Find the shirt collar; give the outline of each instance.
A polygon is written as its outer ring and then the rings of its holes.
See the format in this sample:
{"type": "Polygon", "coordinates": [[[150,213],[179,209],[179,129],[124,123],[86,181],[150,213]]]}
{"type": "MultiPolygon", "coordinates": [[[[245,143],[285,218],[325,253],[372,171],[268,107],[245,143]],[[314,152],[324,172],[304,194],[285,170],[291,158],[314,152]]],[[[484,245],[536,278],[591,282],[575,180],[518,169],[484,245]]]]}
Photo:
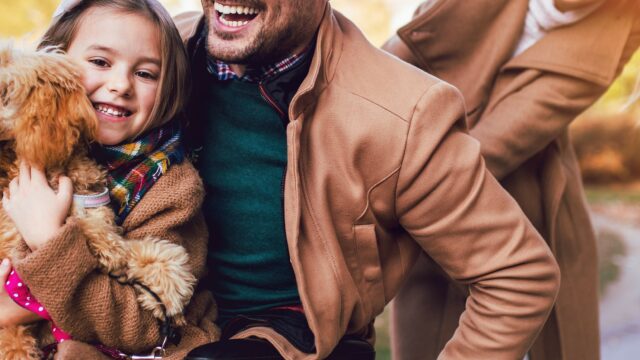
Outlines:
{"type": "MultiPolygon", "coordinates": [[[[296,65],[303,62],[312,53],[315,46],[315,38],[306,48],[299,53],[290,55],[290,56],[272,64],[263,66],[259,68],[247,68],[244,75],[240,77],[232,70],[229,64],[214,58],[209,55],[208,51],[205,50],[206,64],[207,72],[214,76],[221,81],[226,81],[235,79],[243,82],[258,83],[274,78],[292,68],[296,65]]],[[[208,37],[208,28],[205,24],[200,32],[195,48],[201,47],[206,49],[206,44],[208,37]]]]}
{"type": "MultiPolygon", "coordinates": [[[[215,76],[221,81],[226,81],[235,79],[243,82],[258,83],[273,78],[300,63],[312,52],[314,41],[301,52],[290,56],[272,64],[263,66],[259,68],[247,68],[243,76],[238,76],[227,63],[212,57],[206,51],[206,59],[207,71],[211,74],[215,76]]],[[[208,38],[208,29],[205,25],[200,34],[198,42],[200,46],[206,48],[206,42],[208,38]]]]}
{"type": "Polygon", "coordinates": [[[310,47],[304,50],[300,53],[291,55],[275,63],[257,68],[247,68],[245,72],[242,76],[238,76],[231,68],[230,65],[220,60],[207,57],[207,68],[210,74],[217,76],[220,81],[237,80],[244,82],[257,83],[273,78],[298,64],[303,61],[309,52],[310,47]]]}

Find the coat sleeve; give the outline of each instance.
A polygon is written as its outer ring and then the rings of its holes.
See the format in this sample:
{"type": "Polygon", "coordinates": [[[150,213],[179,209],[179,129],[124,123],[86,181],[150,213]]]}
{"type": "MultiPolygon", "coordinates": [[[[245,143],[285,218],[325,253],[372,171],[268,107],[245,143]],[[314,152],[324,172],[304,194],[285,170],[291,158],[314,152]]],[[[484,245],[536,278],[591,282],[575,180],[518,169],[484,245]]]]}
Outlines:
{"type": "Polygon", "coordinates": [[[493,94],[499,98],[490,103],[475,126],[469,131],[473,137],[479,140],[482,147],[482,153],[492,174],[500,181],[533,156],[545,148],[563,133],[577,116],[599,98],[606,89],[594,83],[565,75],[532,69],[528,69],[512,77],[507,74],[502,76],[501,80],[510,82],[511,89],[505,91],[506,95],[493,94]]]}
{"type": "Polygon", "coordinates": [[[390,38],[383,44],[381,48],[385,51],[412,65],[416,66],[420,66],[418,59],[416,58],[414,54],[404,41],[396,34],[395,34],[390,38]]]}
{"type": "MultiPolygon", "coordinates": [[[[470,131],[472,136],[479,140],[482,146],[482,153],[492,174],[500,181],[537,153],[546,147],[564,131],[576,117],[590,106],[606,91],[607,87],[568,75],[534,69],[511,69],[500,76],[497,80],[509,82],[508,88],[501,94],[493,94],[492,99],[474,128],[470,131]]],[[[622,52],[615,73],[619,75],[640,44],[640,19],[635,19],[633,27],[622,52]]]]}
{"type": "Polygon", "coordinates": [[[553,305],[559,286],[559,270],[550,250],[513,200],[485,168],[478,142],[464,132],[464,110],[460,94],[448,84],[432,86],[418,105],[410,125],[405,154],[398,178],[396,205],[397,216],[401,225],[436,262],[456,281],[468,285],[470,294],[457,330],[440,355],[439,359],[520,359],[530,346],[544,323],[553,305]]]}
{"type": "MultiPolygon", "coordinates": [[[[56,324],[77,340],[88,343],[99,343],[114,347],[127,353],[140,353],[157,345],[160,339],[159,323],[149,311],[142,310],[138,305],[136,291],[130,286],[120,284],[98,269],[98,262],[90,250],[77,221],[70,219],[57,235],[41,248],[15,263],[15,267],[33,294],[45,307],[56,324]]],[[[194,169],[176,165],[173,170],[182,174],[175,176],[164,175],[144,197],[125,222],[125,237],[129,239],[141,239],[147,236],[155,236],[183,246],[189,255],[189,265],[195,276],[199,278],[203,275],[205,266],[206,246],[208,236],[200,208],[203,194],[202,185],[194,169]]]]}

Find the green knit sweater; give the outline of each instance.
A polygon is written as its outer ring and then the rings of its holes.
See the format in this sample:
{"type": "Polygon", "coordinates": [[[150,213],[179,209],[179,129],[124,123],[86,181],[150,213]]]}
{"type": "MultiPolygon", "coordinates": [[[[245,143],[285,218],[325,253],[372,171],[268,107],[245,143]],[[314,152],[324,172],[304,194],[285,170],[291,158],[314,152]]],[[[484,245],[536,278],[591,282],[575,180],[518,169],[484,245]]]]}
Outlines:
{"type": "Polygon", "coordinates": [[[300,302],[294,275],[290,262],[284,228],[283,188],[287,161],[286,136],[285,125],[277,113],[261,96],[258,85],[234,80],[225,82],[214,81],[207,91],[207,116],[205,130],[205,139],[199,166],[207,191],[203,209],[211,233],[208,256],[208,266],[211,276],[208,286],[213,292],[219,306],[221,323],[238,314],[249,314],[279,306],[296,304],[300,302]]]}

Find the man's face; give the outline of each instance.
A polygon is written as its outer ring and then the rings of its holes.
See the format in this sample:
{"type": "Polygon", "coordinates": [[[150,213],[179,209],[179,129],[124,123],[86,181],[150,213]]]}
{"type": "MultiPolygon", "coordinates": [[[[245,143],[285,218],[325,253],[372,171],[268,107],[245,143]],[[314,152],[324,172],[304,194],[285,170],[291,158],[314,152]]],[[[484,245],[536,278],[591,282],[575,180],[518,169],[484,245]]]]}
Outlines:
{"type": "Polygon", "coordinates": [[[208,39],[208,51],[214,58],[233,64],[258,65],[271,63],[288,56],[303,49],[308,43],[317,29],[327,0],[202,0],[203,7],[209,32],[208,39]]]}

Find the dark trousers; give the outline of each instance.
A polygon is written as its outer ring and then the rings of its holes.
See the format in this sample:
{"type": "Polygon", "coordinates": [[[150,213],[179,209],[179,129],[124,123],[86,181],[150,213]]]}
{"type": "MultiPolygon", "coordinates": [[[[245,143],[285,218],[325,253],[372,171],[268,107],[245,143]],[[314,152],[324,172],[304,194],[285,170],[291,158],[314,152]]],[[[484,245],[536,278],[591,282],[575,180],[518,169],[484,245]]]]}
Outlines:
{"type": "MultiPolygon", "coordinates": [[[[242,360],[247,359],[276,360],[283,359],[275,348],[266,340],[256,338],[240,339],[230,339],[236,334],[246,329],[258,326],[271,328],[287,339],[291,344],[301,351],[307,353],[315,353],[315,347],[314,336],[310,329],[303,313],[296,311],[277,309],[273,309],[259,314],[235,316],[224,324],[221,337],[221,341],[204,345],[193,350],[187,355],[186,360],[242,360]]],[[[338,344],[333,352],[327,359],[334,360],[375,360],[375,352],[372,346],[364,340],[351,336],[345,336],[338,344]]]]}

